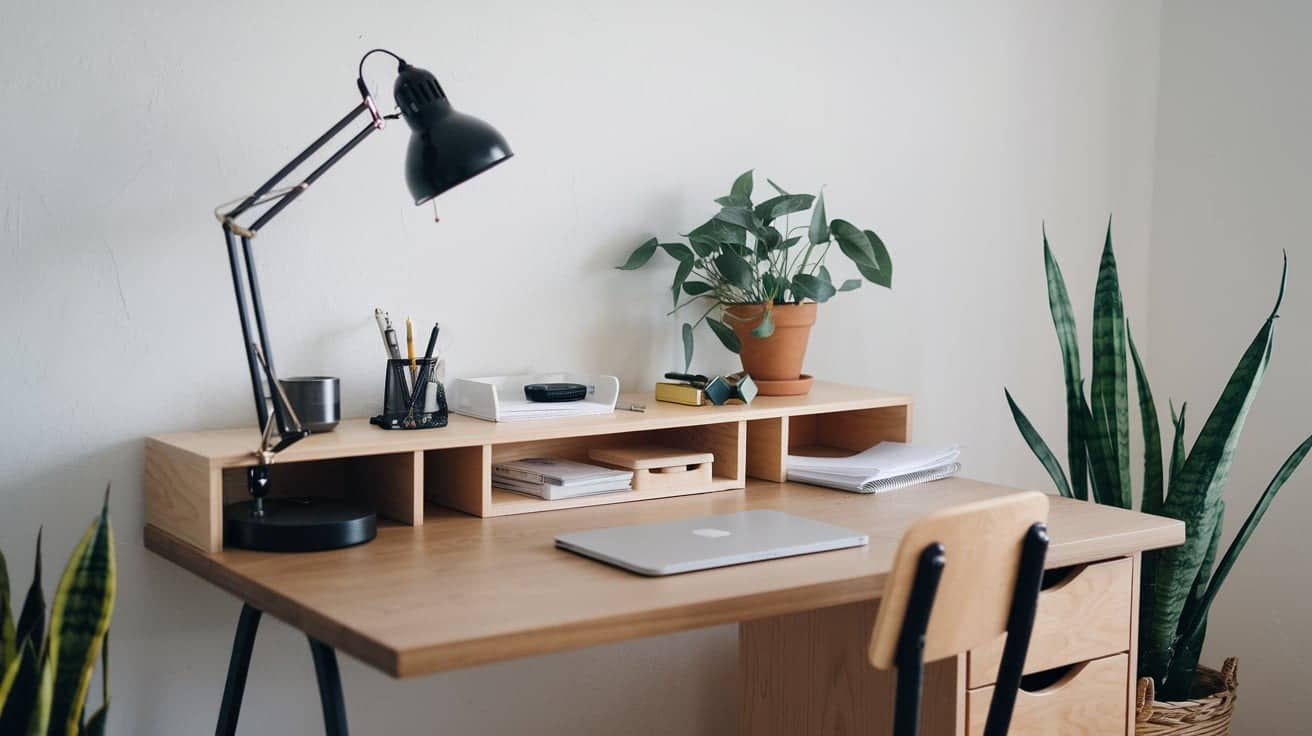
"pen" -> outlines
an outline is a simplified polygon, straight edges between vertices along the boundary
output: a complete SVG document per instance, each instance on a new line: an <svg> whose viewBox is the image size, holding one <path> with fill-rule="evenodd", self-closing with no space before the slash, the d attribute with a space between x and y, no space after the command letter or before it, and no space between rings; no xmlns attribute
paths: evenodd
<svg viewBox="0 0 1312 736"><path fill-rule="evenodd" d="M387 332L390 321L388 320L387 315L381 308L375 308L374 314L384 345L385 351L390 359L391 356L389 342L387 336Z"/></svg>
<svg viewBox="0 0 1312 736"><path fill-rule="evenodd" d="M413 324L412 319L406 318L406 330L407 350L410 366L410 370L412 382L417 388L417 367L414 343Z"/></svg>
<svg viewBox="0 0 1312 736"><path fill-rule="evenodd" d="M420 397L426 390L426 386L430 382L434 366L431 364L440 330L440 323L435 323L430 335L423 360L424 367L416 378L415 385L410 397L405 424L410 425L416 406ZM412 365L413 363L413 340L410 340Z"/></svg>

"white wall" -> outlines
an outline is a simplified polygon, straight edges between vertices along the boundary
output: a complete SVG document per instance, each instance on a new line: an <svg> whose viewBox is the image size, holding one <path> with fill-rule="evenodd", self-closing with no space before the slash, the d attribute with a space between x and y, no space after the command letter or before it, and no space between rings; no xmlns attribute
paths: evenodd
<svg viewBox="0 0 1312 736"><path fill-rule="evenodd" d="M37 525L47 529L48 585L111 480L122 584L113 628L114 733L207 733L213 721L239 602L142 549L142 437L153 432L251 424L250 398L221 242L211 208L249 189L354 104L354 64L362 50L382 44L435 71L458 106L495 122L518 152L513 162L441 198L442 224L408 204L400 173L404 126L370 140L259 237L260 264L281 372L342 375L347 415L370 413L382 387L373 306L446 325L457 375L556 367L615 371L635 389L677 364L676 323L664 318L669 270L622 274L610 268L648 234L673 235L707 218L735 175L751 166L795 189L825 186L830 211L880 231L896 261L895 291L859 290L822 309L808 365L820 377L914 392L918 438L966 443L970 475L1046 488L1006 411L1001 386L1011 386L1036 422L1052 435L1063 427L1058 353L1046 310L1038 229L1045 218L1082 315L1087 315L1104 221L1113 211L1130 315L1145 315L1159 27L1156 3L659 2L405 2L385 4L45 1L0 4L0 342L6 349L0 368L0 541L17 580L25 581ZM436 718L441 734L726 733L734 720L734 630L726 627L479 668L397 684L347 658L343 663L350 717L358 733L417 732ZM260 732L315 733L321 728L304 639L271 620L260 634L243 721ZM701 369L728 369L734 361L703 339ZM369 67L376 84L391 84L387 63Z"/></svg>
<svg viewBox="0 0 1312 736"><path fill-rule="evenodd" d="M1307 205L1312 186L1312 97L1306 73L1312 61L1306 30L1312 26L1312 6L1298 2L1168 2L1164 8L1150 299L1152 334L1149 368L1156 396L1189 401L1190 441L1196 435L1241 354L1270 311L1278 285L1282 247L1290 256L1289 286L1277 325L1271 367L1247 422L1226 494L1227 518L1223 543L1228 543L1282 461L1312 430L1312 395L1307 382L1312 352L1312 216ZM1287 483L1220 594L1210 618L1204 662L1218 667L1226 656L1240 656L1240 699L1235 733L1293 733L1306 716L1312 642L1306 623L1312 619L1311 574L1307 565L1307 519L1312 518L1312 467L1306 466Z"/></svg>

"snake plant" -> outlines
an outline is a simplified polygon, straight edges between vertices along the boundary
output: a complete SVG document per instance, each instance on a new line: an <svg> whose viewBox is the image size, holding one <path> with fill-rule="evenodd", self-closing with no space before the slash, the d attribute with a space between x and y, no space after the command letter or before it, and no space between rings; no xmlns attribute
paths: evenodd
<svg viewBox="0 0 1312 736"><path fill-rule="evenodd" d="M1312 436L1301 442L1278 470L1217 564L1224 509L1224 490L1248 411L1257 393L1270 360L1275 322L1285 289L1288 257L1282 270L1276 302L1234 370L1192 447L1186 451L1184 403L1178 413L1170 406L1172 436L1165 465L1157 409L1145 369L1125 319L1109 223L1097 280L1093 307L1091 388L1086 398L1074 317L1062 273L1043 234L1049 308L1058 338L1064 372L1069 479L1056 456L1006 390L1005 396L1020 432L1063 496L1126 508L1131 508L1130 434L1127 354L1135 372L1138 408L1144 442L1142 511L1183 521L1187 539L1181 546L1143 554L1140 598L1139 676L1153 678L1159 699L1176 701L1190 697L1212 601L1279 490L1312 448Z"/></svg>
<svg viewBox="0 0 1312 736"><path fill-rule="evenodd" d="M80 540L61 576L46 627L46 607L41 584L41 535L38 531L34 576L16 621L10 607L9 577L4 557L0 554L0 674L0 734L35 736L99 736L105 732L109 696L107 666L107 636L115 595L116 573L113 536L106 503ZM101 659L103 704L86 720L85 703L97 656Z"/></svg>

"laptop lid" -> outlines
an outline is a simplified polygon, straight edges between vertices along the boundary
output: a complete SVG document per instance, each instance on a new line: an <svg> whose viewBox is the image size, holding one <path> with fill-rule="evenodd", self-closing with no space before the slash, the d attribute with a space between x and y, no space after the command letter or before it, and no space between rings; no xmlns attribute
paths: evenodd
<svg viewBox="0 0 1312 736"><path fill-rule="evenodd" d="M865 533L773 510L754 510L732 514L591 530L562 534L555 539L558 547L644 575L659 576L865 545L869 541Z"/></svg>

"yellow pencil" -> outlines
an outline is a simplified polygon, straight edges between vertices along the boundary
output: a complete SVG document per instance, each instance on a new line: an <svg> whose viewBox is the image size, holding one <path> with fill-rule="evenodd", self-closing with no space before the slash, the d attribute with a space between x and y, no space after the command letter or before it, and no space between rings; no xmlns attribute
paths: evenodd
<svg viewBox="0 0 1312 736"><path fill-rule="evenodd" d="M408 356L410 367L412 385L417 379L417 365L414 341L414 333L412 319L406 318L406 336Z"/></svg>

